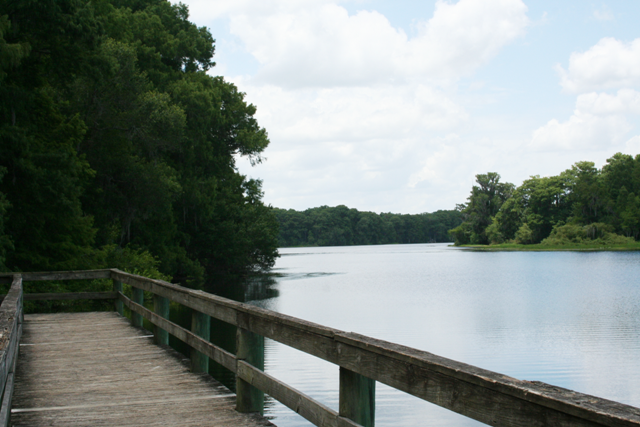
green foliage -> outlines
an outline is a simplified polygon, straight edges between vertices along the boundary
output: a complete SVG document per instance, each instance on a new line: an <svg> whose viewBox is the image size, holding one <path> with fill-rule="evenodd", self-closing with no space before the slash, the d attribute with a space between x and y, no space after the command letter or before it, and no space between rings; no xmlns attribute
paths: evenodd
<svg viewBox="0 0 640 427"><path fill-rule="evenodd" d="M472 236L471 224L468 222L464 222L458 226L450 230L449 229L449 233L453 238L456 245L465 245L471 243L471 234Z"/></svg>
<svg viewBox="0 0 640 427"><path fill-rule="evenodd" d="M23 59L29 54L30 48L29 43L6 43L5 34L9 32L11 25L7 15L0 15L0 83L7 75L6 70L17 67Z"/></svg>
<svg viewBox="0 0 640 427"><path fill-rule="evenodd" d="M93 173L88 163L75 149L84 136L85 130L83 122L75 115L70 117L63 114L54 90L50 86L30 92L29 97L30 110L16 111L17 125L0 124L0 133L4 142L0 147L0 163L7 171L7 175L0 185L0 191L5 194L12 207L8 212L5 227L6 232L13 242L15 249L7 254L6 266L13 271L60 270L91 267L89 257L94 239L93 218L83 212L80 197Z"/></svg>
<svg viewBox="0 0 640 427"><path fill-rule="evenodd" d="M580 243L587 238L587 234L585 228L577 224L573 224L569 224L556 226L552 231L549 237L543 240L543 244L550 244L554 241L558 242L573 243Z"/></svg>
<svg viewBox="0 0 640 427"><path fill-rule="evenodd" d="M489 239L486 234L486 229L492 222L492 218L496 216L504 202L510 198L515 187L512 183L500 183L500 175L494 172L489 173L476 175L476 181L478 185L473 187L467 203L462 209L463 218L465 223L468 223L470 232L468 242L474 244L485 244L489 243ZM467 240L462 229L452 233L461 238L462 240L456 239L456 244L463 244L462 242Z"/></svg>
<svg viewBox="0 0 640 427"><path fill-rule="evenodd" d="M486 228L485 232L488 239L491 244L497 244L504 243L505 239L504 236L500 230L500 223L494 216L492 219L492 223Z"/></svg>
<svg viewBox="0 0 640 427"><path fill-rule="evenodd" d="M617 203L617 224L619 229L628 237L632 237L637 240L640 236L640 198L633 193L628 193L623 185L620 191Z"/></svg>
<svg viewBox="0 0 640 427"><path fill-rule="evenodd" d="M634 244L634 239L613 233L613 226L609 224L599 223L593 223L585 226L581 226L576 224L568 224L555 227L549 236L540 243L544 246L557 246L583 244L592 245L596 245L605 247L612 246L626 246Z"/></svg>
<svg viewBox="0 0 640 427"><path fill-rule="evenodd" d="M570 190L570 200L572 207L572 213L574 217L578 221L586 224L603 220L608 213L607 208L608 202L602 176L599 170L595 168L593 162L588 162L582 161L573 165L572 168L562 173L561 176L566 178L569 184Z"/></svg>
<svg viewBox="0 0 640 427"><path fill-rule="evenodd" d="M544 177L534 176L529 179L524 181L522 185L518 187L514 195L520 202L522 216L532 231L531 239L530 243L539 243L544 237L548 236L555 224L566 219L570 212L569 203L567 199L567 185L565 179L561 177Z"/></svg>
<svg viewBox="0 0 640 427"><path fill-rule="evenodd" d="M244 95L233 84L207 74L213 64L213 37L206 28L198 28L188 20L188 7L163 0L22 0L1 2L3 14L0 18L0 165L0 267L16 271L80 269L132 264L146 272L196 286L208 275L239 274L271 267L277 255L278 225L271 208L262 203L261 183L240 175L235 168L235 156L245 156L257 164L269 142L266 131L255 120L256 107L245 102Z"/></svg>
<svg viewBox="0 0 640 427"><path fill-rule="evenodd" d="M322 206L300 212L295 210L273 209L280 225L279 244L283 247L308 246L336 246L404 243L422 243L451 241L448 230L461 223L461 214L457 211L440 211L415 215L408 215L385 213L377 214L370 212L361 212L342 205L335 207Z"/></svg>
<svg viewBox="0 0 640 427"><path fill-rule="evenodd" d="M522 205L522 197L511 197L505 201L492 221L492 226L495 222L494 230L501 235L502 239L506 241L515 239L515 235L518 229L523 222L525 208Z"/></svg>
<svg viewBox="0 0 640 427"><path fill-rule="evenodd" d="M533 242L533 232L527 223L523 223L515 234L516 243L521 244L529 244Z"/></svg>
<svg viewBox="0 0 640 427"><path fill-rule="evenodd" d="M533 176L516 188L506 192L507 197L490 221L486 220L488 201L487 185L474 186L468 204L463 206L464 223L450 231L456 237L456 244L482 244L488 242L499 245L514 241L523 244L536 244L543 241L546 246L559 246L587 242L591 245L601 244L609 246L615 243L627 247L630 241L626 238L640 239L640 197L636 196L640 191L640 154L635 157L617 152L600 171L590 162L577 162L569 169L556 176L546 177ZM492 182L492 174L478 175L478 183Z"/></svg>
<svg viewBox="0 0 640 427"><path fill-rule="evenodd" d="M110 245L106 245L96 252L97 260L97 264L102 268L116 268L129 273L155 279L169 281L171 277L160 272L160 260L149 252L141 249L134 249L130 247L121 248L114 244Z"/></svg>
<svg viewBox="0 0 640 427"><path fill-rule="evenodd" d="M116 245L107 245L95 251L93 255L95 268L117 268L126 272L160 280L169 280L172 278L159 271L160 261L147 251L128 247L120 248ZM100 279L89 281L84 280L74 281L44 282L29 282L25 288L28 293L53 292L103 292L112 290L112 281L107 279ZM81 300L79 301L25 301L25 310L29 312L86 311L111 310L113 306L113 301L99 301ZM131 296L131 287L124 284L124 293Z"/></svg>
<svg viewBox="0 0 640 427"><path fill-rule="evenodd" d="M6 271L6 264L5 266L7 252L14 249L13 243L9 236L5 232L5 220L10 204L7 200L5 194L0 193L0 271ZM0 167L0 183L6 172L5 168Z"/></svg>

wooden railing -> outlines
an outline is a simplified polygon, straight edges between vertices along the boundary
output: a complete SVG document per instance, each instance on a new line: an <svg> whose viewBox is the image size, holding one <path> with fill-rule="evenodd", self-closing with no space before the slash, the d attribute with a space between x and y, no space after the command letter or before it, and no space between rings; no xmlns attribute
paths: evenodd
<svg viewBox="0 0 640 427"><path fill-rule="evenodd" d="M142 317L153 323L156 342L167 345L169 333L192 347L192 366L194 371L205 371L209 357L236 374L237 384L237 410L241 412L261 411L265 392L318 426L373 426L375 409L375 381L380 382L445 408L493 426L640 426L640 409L634 407L538 382L524 381L404 346L334 329L197 290L112 269L106 270L47 273L22 273L22 281L111 278L115 292L92 294L57 294L64 299L98 298L115 299L115 309L122 314L124 305L131 310L133 325L142 326ZM331 409L264 372L264 336L340 366L339 411ZM16 340L3 338L0 344L4 394L9 393L10 364L19 338L22 289L19 276L14 276L13 286L2 304L2 328L11 324L16 332ZM210 316L237 327L237 352L233 354L209 342L209 326ZM168 320L169 300L193 309L192 328L188 330ZM143 307L143 290L154 294L154 311ZM27 299L57 299L53 294L24 294ZM132 300L122 293L123 282L133 287Z"/></svg>
<svg viewBox="0 0 640 427"><path fill-rule="evenodd" d="M9 422L12 397L14 385L14 375L19 347L19 343L22 333L23 306L22 301L23 294L22 289L22 279L20 275L10 276L12 284L0 307L0 388L1 392L0 421L0 426L7 426Z"/></svg>

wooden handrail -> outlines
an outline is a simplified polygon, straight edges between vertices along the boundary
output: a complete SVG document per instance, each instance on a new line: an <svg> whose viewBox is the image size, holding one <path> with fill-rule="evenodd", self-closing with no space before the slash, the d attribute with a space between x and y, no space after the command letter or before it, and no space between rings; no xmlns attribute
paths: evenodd
<svg viewBox="0 0 640 427"><path fill-rule="evenodd" d="M524 381L408 347L327 327L268 310L161 281L112 270L112 278L157 294L218 319L282 343L413 395L484 423L496 426L527 425L571 425L640 426L640 409L635 407L538 382Z"/></svg>
<svg viewBox="0 0 640 427"><path fill-rule="evenodd" d="M1 392L0 403L0 426L9 426L10 412L14 383L14 375L19 347L19 343L22 333L23 300L22 279L21 275L13 275L12 280L12 284L8 293L0 306L0 388Z"/></svg>
<svg viewBox="0 0 640 427"><path fill-rule="evenodd" d="M382 383L484 423L496 426L529 425L590 426L640 426L640 409L635 407L538 382L524 381L408 347L320 325L275 312L173 284L111 269L86 272L61 272L25 273L24 280L67 280L85 278L108 278L177 302L198 312L236 326L241 329L279 342L338 365L344 370ZM135 302L118 292L118 299L133 312L147 319L161 330L166 331L236 373L238 378L267 393L299 413L316 425L347 426L360 425L345 417L342 410L338 413L270 376L254 366L187 330Z"/></svg>

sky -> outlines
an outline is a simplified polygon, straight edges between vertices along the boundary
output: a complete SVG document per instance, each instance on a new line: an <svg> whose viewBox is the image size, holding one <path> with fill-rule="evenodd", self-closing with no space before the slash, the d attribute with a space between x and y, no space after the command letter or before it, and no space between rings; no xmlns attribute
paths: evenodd
<svg viewBox="0 0 640 427"><path fill-rule="evenodd" d="M466 201L477 174L499 172L501 180L519 185L532 175L555 176L578 161L592 161L599 168L615 153L640 154L640 2L636 1L540 0L437 0L181 0L189 6L191 22L208 28L216 40L216 66L209 72L235 84L257 108L256 119L268 132L270 141L261 164L252 167L247 159L238 158L237 165L240 173L263 181L264 201L274 207L299 210L326 205L343 205L363 211L413 214L448 209Z"/></svg>

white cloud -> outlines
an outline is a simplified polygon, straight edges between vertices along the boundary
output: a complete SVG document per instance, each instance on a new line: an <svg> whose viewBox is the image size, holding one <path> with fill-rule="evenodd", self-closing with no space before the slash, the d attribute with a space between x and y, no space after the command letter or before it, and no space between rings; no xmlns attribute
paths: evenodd
<svg viewBox="0 0 640 427"><path fill-rule="evenodd" d="M262 11L246 10L231 15L230 31L244 42L248 51L260 62L262 67L256 77L257 82L273 84L284 87L330 87L398 83L409 81L453 81L472 72L495 56L501 48L523 34L529 22L526 15L527 7L519 0L493 0L487 1L461 0L454 4L438 0L433 17L429 21L418 24L418 34L410 39L403 30L394 28L383 15L375 11L362 11L350 16L346 9L338 5L319 1L311 3L286 3L287 7L275 8L266 14Z"/></svg>
<svg viewBox="0 0 640 427"><path fill-rule="evenodd" d="M573 93L581 93L598 90L615 89L640 85L640 38L628 43L608 37L602 39L595 45L585 52L581 53L572 52L569 62L568 71L558 65L557 69L561 77L561 85L565 91Z"/></svg>
<svg viewBox="0 0 640 427"><path fill-rule="evenodd" d="M418 137L429 131L447 131L464 123L468 117L467 112L442 91L423 85L408 86L346 87L322 89L290 90L271 85L255 86L250 82L245 83L237 79L236 83L247 93L247 99L259 107L257 117L262 125L269 129L272 140L276 140L281 144L310 144L319 141L334 141L353 142L373 140L386 140L393 141L410 137Z"/></svg>
<svg viewBox="0 0 640 427"><path fill-rule="evenodd" d="M432 18L414 23L415 35L410 37L401 29L393 27L385 16L375 11L349 12L334 1L317 0L309 2L269 0L255 8L228 6L229 30L260 64L256 74L231 78L246 95L248 101L258 106L257 119L268 131L272 142L267 153L268 161L260 165L259 173L265 184L265 200L275 206L301 208L308 206L344 204L382 211L398 206L398 211L421 212L430 210L436 201L419 195L426 191L445 192L448 198L437 202L452 208L478 172L468 166L488 150L450 135L464 130L469 124L469 115L458 98L454 82L471 74L498 54L503 47L523 34L529 24L527 8L521 0L461 0L455 3L437 1ZM250 175L257 172L238 160L240 170ZM467 176L462 185L450 176Z"/></svg>
<svg viewBox="0 0 640 427"><path fill-rule="evenodd" d="M281 11L294 10L300 8L301 4L300 0L235 0L231 1L227 0L182 0L181 2L189 5L190 20L198 22L207 22L221 18L225 18L231 15L240 14L248 10L257 15L269 15ZM328 3L332 0L305 0L303 7L318 4ZM180 2L170 0L174 3Z"/></svg>
<svg viewBox="0 0 640 427"><path fill-rule="evenodd" d="M405 187L410 173L421 168L423 159L440 146L440 142L429 142L429 135L463 126L467 119L467 112L441 92L423 85L399 87L351 88L288 90L274 86L248 86L238 81L243 90L247 90L247 101L269 108L258 108L257 117L261 125L266 127L273 142L269 149L269 161L259 167L273 191L269 196L277 198L280 188L286 188L288 194L296 193L297 183L306 183L299 190L299 198L306 194L322 194L331 189L337 194L352 194L358 189L381 189L389 185Z"/></svg>
<svg viewBox="0 0 640 427"><path fill-rule="evenodd" d="M504 46L523 34L529 23L526 13L528 8L519 0L496 0L490 1L462 0L454 4L442 1L437 2L433 18L421 26L419 35L408 43L407 63L420 72L439 79L455 78L469 74L495 56Z"/></svg>
<svg viewBox="0 0 640 427"><path fill-rule="evenodd" d="M603 93L589 93L578 96L575 109L570 119L562 123L555 119L551 120L545 125L534 131L531 146L536 149L546 150L579 149L603 149L622 142L627 134L633 127L628 120L629 116L640 115L640 93L631 89L621 89L614 95Z"/></svg>
<svg viewBox="0 0 640 427"><path fill-rule="evenodd" d="M429 153L427 157L423 160L423 165L420 170L410 175L407 184L409 188L414 188L419 184L424 182L444 184L446 180L447 172L451 172L451 168L461 164L462 162L454 160L460 158L460 150L458 149L461 144L459 136L452 134L445 137L440 140L440 146L433 152Z"/></svg>
<svg viewBox="0 0 640 427"><path fill-rule="evenodd" d="M540 149L554 151L560 149L586 149L595 148L604 144L611 144L620 140L632 128L624 118L616 116L602 117L576 112L568 121L561 123L555 119L551 120L544 126L534 131L532 142L533 147Z"/></svg>
<svg viewBox="0 0 640 427"><path fill-rule="evenodd" d="M576 111L593 114L599 116L618 114L640 114L640 92L630 89L620 89L615 96L605 93L591 93L578 96L576 104Z"/></svg>

